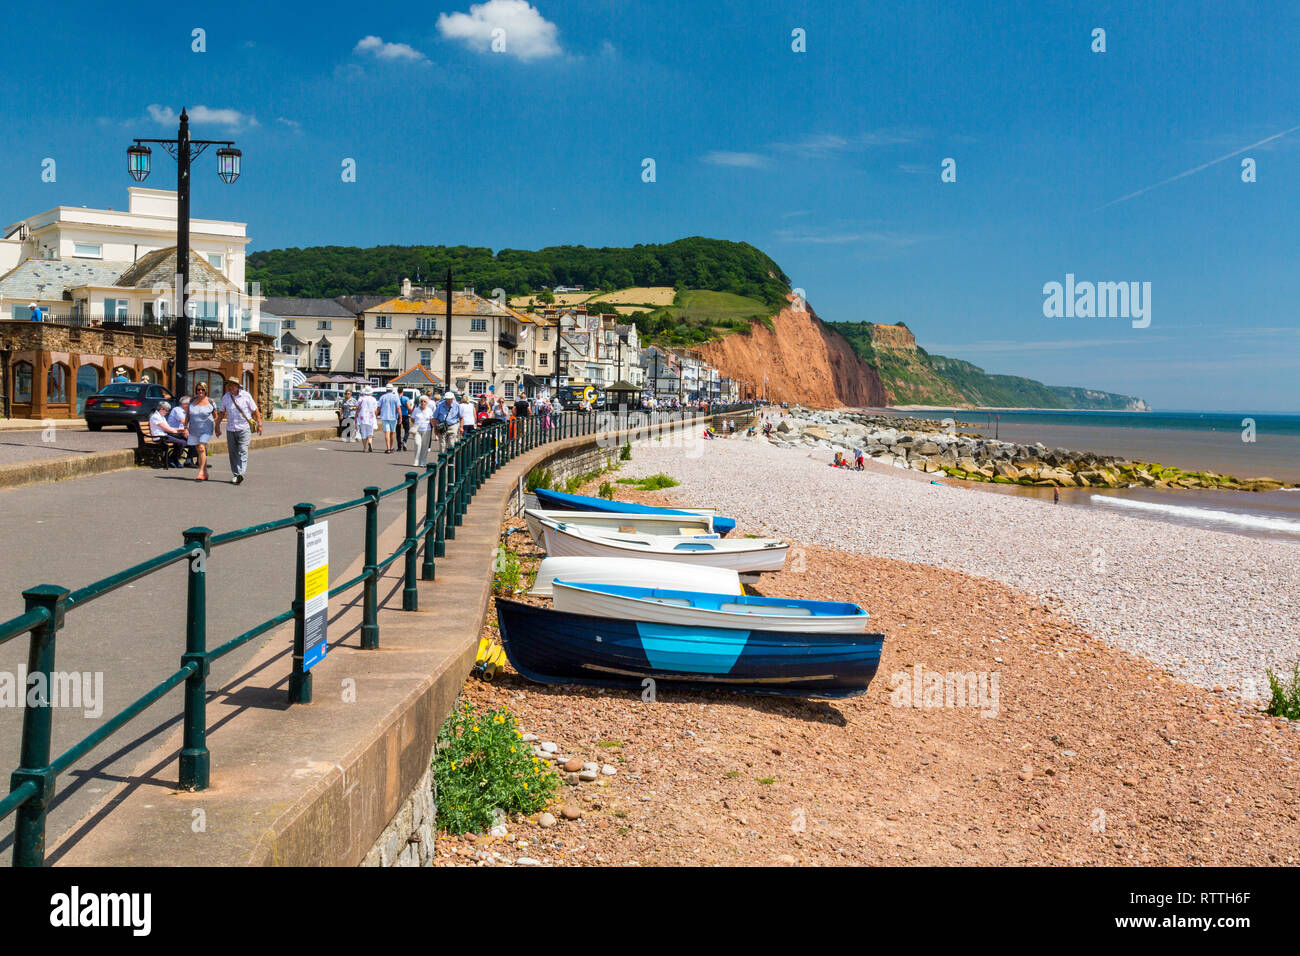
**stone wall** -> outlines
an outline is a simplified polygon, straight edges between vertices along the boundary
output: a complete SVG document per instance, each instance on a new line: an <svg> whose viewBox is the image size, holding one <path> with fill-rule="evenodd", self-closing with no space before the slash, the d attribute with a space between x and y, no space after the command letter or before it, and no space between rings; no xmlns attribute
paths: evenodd
<svg viewBox="0 0 1300 956"><path fill-rule="evenodd" d="M403 804L394 818L381 834L361 865L368 867L432 866L435 841L436 800L435 783L431 765L433 754L429 756L430 768L420 780L416 788Z"/></svg>
<svg viewBox="0 0 1300 956"><path fill-rule="evenodd" d="M52 322L0 321L0 362L4 362L0 383L4 389L0 409L6 416L41 419L75 417L75 394L77 370L84 365L96 366L102 384L107 384L115 368L126 367L135 381L148 369L162 382L170 384L175 348L175 337L137 330L67 325ZM191 341L190 369L209 369L226 376L241 378L244 372L253 372L258 406L270 412L273 386L273 339L258 332L249 332L245 339L219 339L213 342ZM54 362L69 366L71 402L45 403L45 373ZM12 365L23 360L34 365L33 403L12 406Z"/></svg>

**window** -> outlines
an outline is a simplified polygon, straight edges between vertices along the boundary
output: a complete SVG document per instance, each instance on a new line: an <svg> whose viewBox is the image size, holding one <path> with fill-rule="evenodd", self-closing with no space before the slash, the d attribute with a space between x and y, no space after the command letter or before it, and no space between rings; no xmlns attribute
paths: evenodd
<svg viewBox="0 0 1300 956"><path fill-rule="evenodd" d="M474 350L472 353L472 368L477 371L484 370L485 366L485 352L481 350Z"/></svg>
<svg viewBox="0 0 1300 956"><path fill-rule="evenodd" d="M141 373L140 378L141 382L153 383L157 383L160 374L158 370L153 368L146 368Z"/></svg>
<svg viewBox="0 0 1300 956"><path fill-rule="evenodd" d="M391 316L379 315L375 317L375 329L392 329L392 321Z"/></svg>
<svg viewBox="0 0 1300 956"><path fill-rule="evenodd" d="M282 328L287 329L294 329L296 326L296 320L292 319L282 319Z"/></svg>
<svg viewBox="0 0 1300 956"><path fill-rule="evenodd" d="M317 330L332 330L332 321L317 321Z"/></svg>
<svg viewBox="0 0 1300 956"><path fill-rule="evenodd" d="M46 391L46 402L52 404L64 404L68 402L68 367L56 362L48 369Z"/></svg>
<svg viewBox="0 0 1300 956"><path fill-rule="evenodd" d="M468 390L470 395L474 398L487 392L487 383L483 381L470 381Z"/></svg>
<svg viewBox="0 0 1300 956"><path fill-rule="evenodd" d="M422 332L433 333L436 329L436 320L431 316L417 316L416 321L416 329Z"/></svg>
<svg viewBox="0 0 1300 956"><path fill-rule="evenodd" d="M540 352L538 355L538 363L539 367L547 367L549 363L549 352Z"/></svg>
<svg viewBox="0 0 1300 956"><path fill-rule="evenodd" d="M102 259L102 244L84 243L76 242L74 245L73 257Z"/></svg>
<svg viewBox="0 0 1300 956"><path fill-rule="evenodd" d="M419 350L419 364L427 368L431 367L432 363L432 351L427 349Z"/></svg>
<svg viewBox="0 0 1300 956"><path fill-rule="evenodd" d="M124 299L118 299L106 298L103 303L105 320L126 320L128 312L128 300Z"/></svg>
<svg viewBox="0 0 1300 956"><path fill-rule="evenodd" d="M224 378L220 372L206 369L197 369L190 372L187 378L189 385L187 393L193 396L198 383L203 383L206 387L210 398L215 402L219 402L222 395Z"/></svg>
<svg viewBox="0 0 1300 956"><path fill-rule="evenodd" d="M524 367L525 363L526 355L524 350L516 350L516 359L515 363L516 367Z"/></svg>
<svg viewBox="0 0 1300 956"><path fill-rule="evenodd" d="M377 354L378 356L378 367L384 369L389 368L391 353L389 350L379 350Z"/></svg>
<svg viewBox="0 0 1300 956"><path fill-rule="evenodd" d="M11 308L11 319L16 320L22 320L30 317L30 308L20 305L13 305Z"/></svg>
<svg viewBox="0 0 1300 956"><path fill-rule="evenodd" d="M508 399L515 399L515 383L511 382L506 382L504 385L504 397Z"/></svg>
<svg viewBox="0 0 1300 956"><path fill-rule="evenodd" d="M23 361L13 364L13 401L18 404L28 404L32 402L33 373L33 364Z"/></svg>
<svg viewBox="0 0 1300 956"><path fill-rule="evenodd" d="M217 270L221 270L223 267L223 255L214 253L212 254L208 254L207 258L210 265Z"/></svg>
<svg viewBox="0 0 1300 956"><path fill-rule="evenodd" d="M254 391L254 377L252 371L246 371L241 375L243 389L251 393Z"/></svg>
<svg viewBox="0 0 1300 956"><path fill-rule="evenodd" d="M471 319L470 332L481 332L486 331L486 318L478 317L472 317Z"/></svg>
<svg viewBox="0 0 1300 956"><path fill-rule="evenodd" d="M331 350L329 345L319 345L316 351L316 367L321 368L329 368L331 364Z"/></svg>

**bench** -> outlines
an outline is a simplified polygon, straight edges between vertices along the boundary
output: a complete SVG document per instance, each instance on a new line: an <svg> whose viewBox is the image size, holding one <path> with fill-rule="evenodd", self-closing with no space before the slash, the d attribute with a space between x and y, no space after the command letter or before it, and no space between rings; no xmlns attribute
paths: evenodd
<svg viewBox="0 0 1300 956"><path fill-rule="evenodd" d="M150 424L147 420L137 423L136 429L137 433L136 464L153 466L158 465L166 467L170 464L170 456L177 453L181 447L159 436L153 434Z"/></svg>

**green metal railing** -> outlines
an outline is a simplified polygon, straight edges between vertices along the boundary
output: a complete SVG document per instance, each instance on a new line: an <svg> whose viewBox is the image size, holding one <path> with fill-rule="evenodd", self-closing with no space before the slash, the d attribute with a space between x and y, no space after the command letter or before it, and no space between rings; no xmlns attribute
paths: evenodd
<svg viewBox="0 0 1300 956"><path fill-rule="evenodd" d="M55 794L57 777L178 686L184 684L183 740L178 762L179 788L193 792L209 788L210 754L207 744L207 678L213 662L282 624L294 621L292 668L288 690L290 704L312 701L312 674L304 669L303 550L299 545L295 594L290 607L210 650L207 645L207 563L215 548L291 528L300 536L317 521L358 508L364 509L363 571L327 591L330 598L362 585L363 599L360 647L378 649L379 579L400 556L403 560L402 610L418 610L417 578L434 581L437 559L445 555L445 541L454 539L476 491L496 470L524 452L553 441L599 432L615 438L630 425L626 414L573 412L544 420L535 416L487 423L438 454L436 460L391 488L366 487L361 497L322 508L306 502L295 506L293 516L221 533L200 526L183 531L183 545L74 591L47 583L22 592L27 606L22 614L0 624L0 645L28 633L28 684L44 680L44 692L25 702L18 768L11 773L9 795L0 800L0 821L15 813L13 866L40 866L44 863L46 814ZM185 647L179 668L60 755L51 760L53 705L50 693L57 635L69 613L150 574L187 561L187 619ZM401 544L381 561L378 556L378 510L381 499L400 493L405 494L405 533ZM675 415L668 425L714 423L722 416L755 408L747 403ZM426 489L423 519L418 516L420 482Z"/></svg>

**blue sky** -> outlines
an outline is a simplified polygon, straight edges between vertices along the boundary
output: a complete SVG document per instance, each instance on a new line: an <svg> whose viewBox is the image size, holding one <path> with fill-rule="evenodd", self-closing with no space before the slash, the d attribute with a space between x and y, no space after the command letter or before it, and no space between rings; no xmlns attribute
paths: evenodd
<svg viewBox="0 0 1300 956"><path fill-rule="evenodd" d="M5 223L57 204L121 207L128 184L124 152L132 137L174 135L167 110L196 112L195 136L236 139L244 154L244 177L232 188L219 183L210 154L195 171L194 215L247 220L254 249L321 244L440 243L523 248L565 243L620 245L700 235L749 241L772 255L826 320L907 321L923 346L1001 372L1140 395L1159 407L1300 411L1300 233L1300 129L1241 153L1236 151L1300 124L1300 7L1292 3L1069 3L849 5L755 2L437 2L433 5L320 3L307 15L295 6L233 2L132 16L118 4L7 5L0 19L23 67L0 104L9 147L0 156ZM1044 283L1081 280L1151 282L1151 325L1143 330L1116 318L1044 318ZM148 186L174 185L172 161L157 154ZM40 181L43 158L57 160L57 183ZM1242 158L1256 160L1257 182L1241 182ZM940 182L940 163L955 159L957 182ZM340 180L343 159L356 160L356 183ZM206 52L192 52L192 29L205 29ZM1094 28L1106 30L1106 53L1092 52ZM491 50L492 28L505 29L505 52ZM656 160L656 182L641 181L645 157ZM793 29L806 31L806 53L792 51Z"/></svg>

